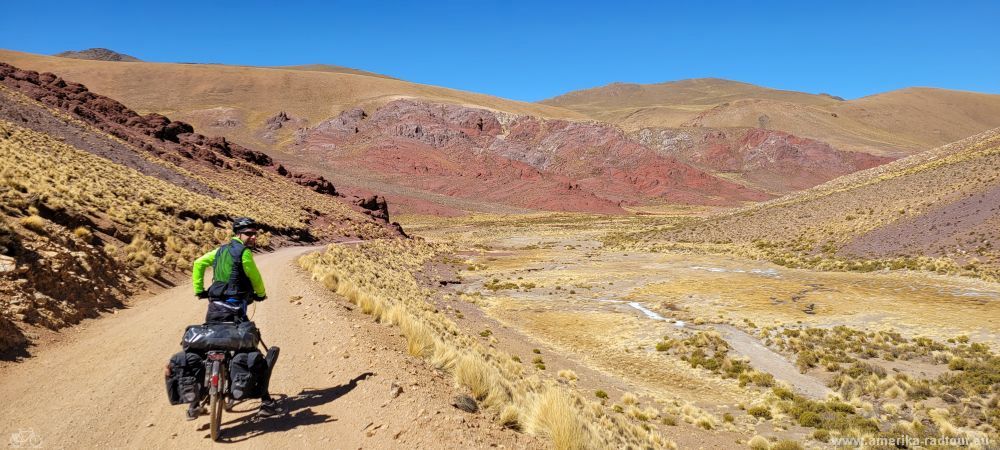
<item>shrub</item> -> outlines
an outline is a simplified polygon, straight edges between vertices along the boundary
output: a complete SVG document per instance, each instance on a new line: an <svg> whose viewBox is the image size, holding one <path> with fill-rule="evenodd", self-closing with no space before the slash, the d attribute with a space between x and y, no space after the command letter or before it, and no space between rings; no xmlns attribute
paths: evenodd
<svg viewBox="0 0 1000 450"><path fill-rule="evenodd" d="M756 435L750 439L747 444L750 450L770 450L770 443L764 436Z"/></svg>
<svg viewBox="0 0 1000 450"><path fill-rule="evenodd" d="M92 235L91 231L85 227L81 226L75 229L73 233L75 236L83 240L88 241L91 239Z"/></svg>
<svg viewBox="0 0 1000 450"><path fill-rule="evenodd" d="M782 440L773 444L770 448L772 450L803 450L804 448L800 443L795 441L789 440Z"/></svg>
<svg viewBox="0 0 1000 450"><path fill-rule="evenodd" d="M772 416L770 409L766 406L760 405L758 406L754 406L747 409L748 414L754 417L771 420Z"/></svg>
<svg viewBox="0 0 1000 450"><path fill-rule="evenodd" d="M156 261L152 259L147 259L139 269L139 273L143 276L149 278L153 278L157 277L160 273L160 265Z"/></svg>
<svg viewBox="0 0 1000 450"><path fill-rule="evenodd" d="M771 374L764 372L756 372L751 375L751 379L753 382L755 384L762 387L769 387L773 386L774 382L774 378Z"/></svg>
<svg viewBox="0 0 1000 450"><path fill-rule="evenodd" d="M40 216L36 215L29 215L31 216L24 217L19 220L20 225L27 229L39 234L45 233L45 221Z"/></svg>
<svg viewBox="0 0 1000 450"><path fill-rule="evenodd" d="M603 390L598 390L596 391L595 392L595 396L598 398L602 399L606 399L608 398L608 394Z"/></svg>
<svg viewBox="0 0 1000 450"><path fill-rule="evenodd" d="M772 392L780 399L785 400L791 400L795 395L791 390L781 386L777 386L772 388Z"/></svg>
<svg viewBox="0 0 1000 450"><path fill-rule="evenodd" d="M810 368L815 367L818 362L818 357L811 351L807 350L799 353L796 364L800 371L804 373Z"/></svg>
<svg viewBox="0 0 1000 450"><path fill-rule="evenodd" d="M815 428L822 425L823 421L821 417L817 414L811 411L806 411L798 416L797 420L800 425L807 427Z"/></svg>

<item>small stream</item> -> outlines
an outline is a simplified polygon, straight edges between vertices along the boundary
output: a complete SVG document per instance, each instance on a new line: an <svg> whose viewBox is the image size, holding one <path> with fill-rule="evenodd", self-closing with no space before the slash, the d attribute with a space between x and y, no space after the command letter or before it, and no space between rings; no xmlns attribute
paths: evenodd
<svg viewBox="0 0 1000 450"><path fill-rule="evenodd" d="M751 365L757 369L772 374L775 378L788 384L796 391L800 393L816 399L824 399L827 394L832 392L823 382L813 377L800 373L797 367L787 360L784 356L769 349L755 337L731 325L717 324L713 326L727 342L733 351L748 358Z"/></svg>
<svg viewBox="0 0 1000 450"><path fill-rule="evenodd" d="M786 383L794 390L802 394L815 399L824 399L831 391L822 381L799 372L798 368L782 355L769 349L755 337L733 326L724 324L711 325L730 346L731 350L739 355L747 358L751 366L758 370L769 373L774 376L776 380ZM624 303L640 312L649 319L659 321L672 322L679 327L686 327L683 321L667 318L645 307L638 302L626 302L611 300L601 300L605 302L618 303ZM704 327L694 327L694 329L701 329Z"/></svg>

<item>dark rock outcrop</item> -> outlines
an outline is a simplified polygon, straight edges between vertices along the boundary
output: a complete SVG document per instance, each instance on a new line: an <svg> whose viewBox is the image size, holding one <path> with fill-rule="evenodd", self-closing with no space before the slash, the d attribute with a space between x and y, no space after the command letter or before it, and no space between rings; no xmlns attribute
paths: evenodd
<svg viewBox="0 0 1000 450"><path fill-rule="evenodd" d="M77 59L82 59L106 61L119 62L139 62L141 60L132 56L104 48L91 48L86 50L74 51L64 51L53 56Z"/></svg>
<svg viewBox="0 0 1000 450"><path fill-rule="evenodd" d="M354 203L364 209L365 212L375 218L383 221L388 222L389 218L388 206L384 198L378 195L374 195L356 199Z"/></svg>

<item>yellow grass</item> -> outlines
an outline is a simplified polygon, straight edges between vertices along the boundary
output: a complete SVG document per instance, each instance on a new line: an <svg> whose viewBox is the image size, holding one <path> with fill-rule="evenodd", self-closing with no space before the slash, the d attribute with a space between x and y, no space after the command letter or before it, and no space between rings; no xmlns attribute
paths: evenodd
<svg viewBox="0 0 1000 450"><path fill-rule="evenodd" d="M526 428L529 432L550 437L555 449L579 449L586 448L588 441L587 430L579 418L572 400L565 394L553 389L541 394L535 402L526 419Z"/></svg>
<svg viewBox="0 0 1000 450"><path fill-rule="evenodd" d="M451 372L456 385L479 401L501 425L548 437L556 448L613 448L623 441L642 447L649 446L668 447L673 444L657 433L645 430L629 419L583 401L581 395L554 381L526 375L522 364L515 362L510 355L488 346L480 338L462 333L454 322L429 304L430 291L420 286L412 274L445 248L419 241L385 240L369 242L355 247L329 246L326 251L303 256L299 263L330 288L355 303L381 305L382 322L388 326L398 326L405 336L410 354L427 358L434 366ZM378 312L379 306L362 306L362 311ZM563 379L575 378L575 373L563 372Z"/></svg>

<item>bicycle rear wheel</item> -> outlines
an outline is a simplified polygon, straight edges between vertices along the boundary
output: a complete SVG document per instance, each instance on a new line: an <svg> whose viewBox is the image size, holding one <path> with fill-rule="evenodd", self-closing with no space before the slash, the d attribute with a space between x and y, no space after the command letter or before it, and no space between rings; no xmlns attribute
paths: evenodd
<svg viewBox="0 0 1000 450"><path fill-rule="evenodd" d="M216 370L219 375L217 388L210 395L209 413L210 415L210 433L212 441L219 441L220 437L220 430L222 419L222 412L224 408L225 400L225 380L226 372L223 364L215 362L219 366Z"/></svg>

